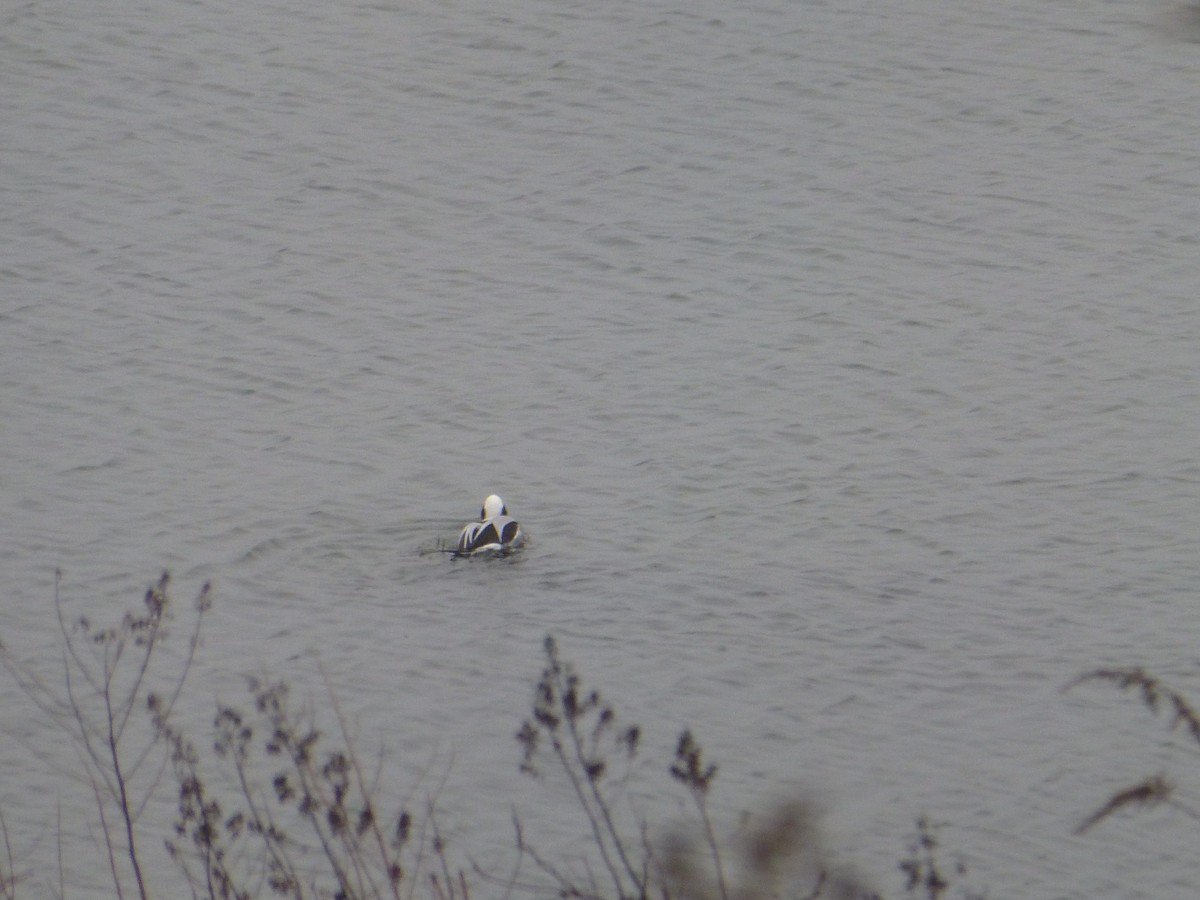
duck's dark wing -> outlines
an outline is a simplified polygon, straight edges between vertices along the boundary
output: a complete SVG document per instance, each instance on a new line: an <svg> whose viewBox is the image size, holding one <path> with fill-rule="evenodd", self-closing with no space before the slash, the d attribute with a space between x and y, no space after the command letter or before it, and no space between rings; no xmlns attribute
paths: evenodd
<svg viewBox="0 0 1200 900"><path fill-rule="evenodd" d="M500 537L495 524L492 520L481 524L475 532L471 539L470 546L471 550L491 544L500 543Z"/></svg>
<svg viewBox="0 0 1200 900"><path fill-rule="evenodd" d="M479 533L481 525L480 523L470 523L464 527L460 533L457 544L457 548L458 552L470 552L477 544L477 537Z"/></svg>

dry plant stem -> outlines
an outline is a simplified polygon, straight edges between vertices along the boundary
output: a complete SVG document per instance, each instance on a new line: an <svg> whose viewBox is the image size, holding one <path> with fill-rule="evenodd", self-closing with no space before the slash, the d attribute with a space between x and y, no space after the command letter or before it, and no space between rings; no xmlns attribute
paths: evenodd
<svg viewBox="0 0 1200 900"><path fill-rule="evenodd" d="M125 777L118 747L118 733L113 727L114 713L111 703L111 696L107 681L104 695L106 714L109 727L108 732L108 743L111 759L112 770L116 779L118 806L123 818L129 858L134 874L140 896L145 900L147 894L136 845L136 838L134 832L134 819L128 795ZM145 669L144 665L138 677L139 685ZM148 664L150 653L148 649L145 659ZM129 712L127 705L125 722Z"/></svg>
<svg viewBox="0 0 1200 900"><path fill-rule="evenodd" d="M722 859L703 793L693 790L692 795L697 807L701 821L705 837L715 869L717 877L719 896L724 900L729 898L723 866Z"/></svg>
<svg viewBox="0 0 1200 900"><path fill-rule="evenodd" d="M559 896L574 898L578 900L604 900L592 881L593 889L591 893L584 893L574 886L572 880L557 870L555 866L547 860L540 856L532 846L525 842L518 822L514 819L517 830L517 848L519 854L527 854L533 860L537 867L548 874L559 884ZM526 889L532 892L537 888L530 886Z"/></svg>
<svg viewBox="0 0 1200 900"><path fill-rule="evenodd" d="M575 760L570 760L555 729L550 729L553 750L567 774L578 799L586 813L597 845L617 892L618 897L626 897L623 881L617 863L612 857L613 852L632 881L637 898L646 896L646 882L631 862L620 834L613 821L609 805L600 792L598 786L599 775L584 748L577 721L585 711L600 704L598 696L593 693L581 704L578 697L578 682L576 677L565 669L558 656L556 642L548 636L544 644L549 663L548 672L554 679L554 688L571 743ZM585 778L588 786L586 793L582 783Z"/></svg>
<svg viewBox="0 0 1200 900"><path fill-rule="evenodd" d="M236 711L227 708L218 715L218 752L222 755L232 752L241 790L249 807L250 819L272 855L272 871L285 875L289 889L299 894L303 885L289 861L289 852L300 844L286 839L274 823L273 804L297 818L315 841L316 850L323 858L324 877L332 876L337 891L328 891L314 883L310 890L317 895L381 898L387 896L397 900L404 895L401 855L409 840L409 815L402 810L395 820L394 834L386 835L377 820L373 784L369 782L357 754L349 725L326 676L322 673L345 746L327 753L316 750L321 738L310 711L293 716L288 707L286 684L251 679L251 689L267 738L264 747L268 756L278 757L285 762L272 781L275 802L259 802L244 762L251 735ZM457 890L450 878L449 891ZM417 867L421 865L419 845Z"/></svg>
<svg viewBox="0 0 1200 900"><path fill-rule="evenodd" d="M118 872L115 849L112 842L111 831L104 810L105 806L103 796L89 769L89 776L99 816L111 873L118 900L123 900L122 882Z"/></svg>
<svg viewBox="0 0 1200 900"><path fill-rule="evenodd" d="M337 698L323 666L319 670L333 709L347 750L347 757L360 794L366 804L373 793L366 784L348 726ZM370 814L368 829L375 841L381 864L386 873L390 866L391 862L384 839L375 816ZM394 879L388 879L390 884L390 892L395 900L400 900L399 881ZM367 877L376 896L380 896L381 892L367 873Z"/></svg>
<svg viewBox="0 0 1200 900"><path fill-rule="evenodd" d="M590 828L592 849L598 852L602 868L594 872L588 855L582 856L583 874L575 878L552 866L526 843L518 825L518 852L528 857L558 885L559 896L581 898L615 895L618 900L646 900L651 890L652 871L658 864L643 821L638 823L637 840L620 829L610 791L602 789L610 765L602 747L609 739L630 761L636 755L640 732L639 727L618 728L615 714L596 691L584 691L572 667L560 659L553 635L544 640L546 664L535 690L532 714L515 735L525 751L521 770L537 777L538 772L534 763L540 738L548 739L555 767L564 773ZM611 886L604 890L601 881Z"/></svg>
<svg viewBox="0 0 1200 900"><path fill-rule="evenodd" d="M599 794L593 779L588 779L592 795L599 810L594 809L573 764L568 758L560 740L555 735L552 746L570 780L580 804L586 812L599 850L616 888L618 897L625 897L624 886L616 864L610 856L609 843L610 839L621 861L637 887L639 895L645 893L638 881L636 872L627 859L620 837L613 824L606 804ZM578 737L578 732L573 721L568 720L568 732L572 739L577 761L586 771L587 766ZM607 840L602 825L608 836Z"/></svg>
<svg viewBox="0 0 1200 900"><path fill-rule="evenodd" d="M1139 667L1124 669L1098 669L1080 676L1065 686L1063 690L1068 690L1086 681L1099 680L1115 684L1119 689L1138 692L1143 702L1152 712L1157 713L1164 702L1170 707L1172 718L1169 724L1171 730L1182 724L1196 743L1200 745L1200 714L1195 711L1183 695L1169 688L1156 678Z"/></svg>
<svg viewBox="0 0 1200 900"><path fill-rule="evenodd" d="M301 815L306 818L333 872L340 889L349 895L354 896L354 889L349 874L334 848L335 838L323 825L317 811L320 806L329 807L328 800L320 786L316 783L305 754L289 735L285 743L291 755L293 764L308 802L302 801L299 807Z"/></svg>
<svg viewBox="0 0 1200 900"><path fill-rule="evenodd" d="M247 778L244 753L234 752L235 769L240 789L250 811L251 818L263 839L263 843L271 859L286 876L288 883L292 886L293 896L299 900L302 896L300 889L301 881L291 862L279 837L282 833L270 814L269 807L256 802L253 789Z"/></svg>
<svg viewBox="0 0 1200 900"><path fill-rule="evenodd" d="M1074 834L1081 835L1126 806L1152 806L1170 802L1172 787L1163 776L1153 776L1136 785L1116 793L1100 808L1089 816L1074 830Z"/></svg>
<svg viewBox="0 0 1200 900"><path fill-rule="evenodd" d="M0 811L0 834L3 838L6 862L6 869L0 869L0 894L7 900L14 900L15 895L16 876L14 866L12 849L7 828L7 823Z"/></svg>
<svg viewBox="0 0 1200 900"><path fill-rule="evenodd" d="M61 800L56 804L57 862L58 884L59 885L58 896L61 900L65 897L65 877L63 859L62 824L62 819Z"/></svg>
<svg viewBox="0 0 1200 900"><path fill-rule="evenodd" d="M517 844L517 854L512 873L507 879L501 880L487 872L475 861L471 860L472 868L476 876L493 884L503 885L504 891L498 900L508 900L512 895L514 890L518 887L523 856L521 848L522 841L519 820L514 809L512 816L516 830Z"/></svg>
<svg viewBox="0 0 1200 900"><path fill-rule="evenodd" d="M197 614L192 632L189 638L187 655L179 671L175 677L170 696L161 710L162 721L167 721L182 691L194 661L196 651L200 643L203 616L211 607L211 585L207 582L203 585L195 603ZM144 792L142 801L135 813L135 819L139 816L151 799L169 762L168 756L164 754L158 771L150 781L152 787ZM140 769L144 762L156 745L159 736L156 731L156 740L148 742L130 770L135 772ZM165 604L165 594L166 580L159 582ZM131 695L130 709L134 704L137 698ZM154 693L155 702L161 705L161 699Z"/></svg>
<svg viewBox="0 0 1200 900"><path fill-rule="evenodd" d="M1155 715L1165 706L1170 713L1169 730L1182 726L1196 744L1200 744L1200 715L1182 694L1170 688L1140 667L1129 668L1097 669L1079 676L1064 687L1064 692L1086 681L1102 681L1114 684L1121 690L1137 692L1146 707ZM1130 806L1144 806L1168 805L1199 821L1200 812L1177 800L1174 795L1174 786L1163 774L1144 778L1136 784L1115 793L1098 809L1086 818L1075 830L1075 834L1083 834L1118 811Z"/></svg>
<svg viewBox="0 0 1200 900"><path fill-rule="evenodd" d="M171 756L180 786L179 804L180 817L175 833L181 837L189 837L202 865L206 895L214 900L248 900L251 894L236 887L226 847L222 846L221 831L213 825L220 817L219 804L209 799L197 768L197 758L193 748L162 718L162 707L156 697L151 699L150 706L156 732L171 748ZM195 881L183 850L173 841L167 840L167 849L195 891Z"/></svg>
<svg viewBox="0 0 1200 900"><path fill-rule="evenodd" d="M135 739L127 732L145 697L151 667L158 655L155 651L165 636L164 622L169 607L166 572L145 594L142 613L126 613L118 625L107 628L95 627L85 616L69 623L61 593L62 571L55 571L54 607L63 645L63 689L51 689L12 660L5 648L0 648L0 658L38 708L70 735L79 755L83 782L92 789L117 900L124 898L130 872L140 898L148 896L135 824L153 795L166 766L166 754L151 778L138 775L158 745L158 736L151 733L140 747L130 747ZM197 601L197 613L188 655L171 686L172 704L183 689L198 644L203 613L210 607L206 584ZM117 861L122 855L128 859L127 869ZM60 862L60 891L65 884ZM120 825L111 815L115 807Z"/></svg>
<svg viewBox="0 0 1200 900"><path fill-rule="evenodd" d="M434 807L431 801L427 807L427 818L433 833L433 851L437 856L441 870L442 881L439 882L438 873L431 873L430 880L432 889L436 900L455 900L456 896L455 882L458 882L461 893L457 895L462 900L469 900L469 895L462 872L460 872L457 879L451 873L445 851L445 845L437 825Z"/></svg>
<svg viewBox="0 0 1200 900"><path fill-rule="evenodd" d="M587 779L591 794L595 802L618 855L630 878L636 887L639 897L645 894L645 882L631 862L626 851L623 841L613 821L609 805L600 792L598 786L598 779L589 775ZM587 773L587 759L582 747L575 721L569 720L569 731L571 735L577 760Z"/></svg>
<svg viewBox="0 0 1200 900"><path fill-rule="evenodd" d="M416 888L424 862L424 853L426 845L426 837L429 821L427 816L421 823L418 835L417 850L417 857L413 867L413 871L407 896L407 900L411 900L415 895Z"/></svg>
<svg viewBox="0 0 1200 900"><path fill-rule="evenodd" d="M716 765L704 766L701 748L689 730L685 728L678 740L675 759L670 769L671 776L686 786L696 805L704 834L717 876L719 896L724 900L729 898L721 854L707 808L706 800L708 791L717 773Z"/></svg>

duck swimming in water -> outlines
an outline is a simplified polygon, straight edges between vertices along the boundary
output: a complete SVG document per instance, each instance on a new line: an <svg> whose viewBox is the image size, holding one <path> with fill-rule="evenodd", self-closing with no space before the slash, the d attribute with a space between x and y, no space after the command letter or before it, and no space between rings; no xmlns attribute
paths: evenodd
<svg viewBox="0 0 1200 900"><path fill-rule="evenodd" d="M515 548L524 542L525 537L517 521L508 516L507 509L502 499L494 493L485 499L480 515L481 521L469 523L463 527L457 542L456 553L468 555L483 551L501 551Z"/></svg>

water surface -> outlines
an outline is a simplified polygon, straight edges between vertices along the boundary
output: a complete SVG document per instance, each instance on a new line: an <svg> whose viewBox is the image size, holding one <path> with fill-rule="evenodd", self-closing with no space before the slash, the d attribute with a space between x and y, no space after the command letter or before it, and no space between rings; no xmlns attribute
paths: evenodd
<svg viewBox="0 0 1200 900"><path fill-rule="evenodd" d="M915 816L928 813L994 897L1190 897L1193 825L1167 814L1122 818L1082 838L1070 831L1111 790L1163 766L1190 762L1142 712L1100 688L1058 693L1073 675L1100 664L1146 664L1197 696L1194 589L1200 536L1197 249L1199 31L1187 8L1164 5L918 2L891 9L808 3L670 3L240 4L203 0L87 8L52 1L10 10L0 33L3 116L0 345L3 637L49 679L57 672L52 572L62 566L67 609L116 617L166 567L182 604L209 578L216 597L186 717L203 724L213 699L241 697L240 673L268 670L319 697L318 661L364 737L389 746L400 787L447 780L439 798L456 845L502 859L514 802L547 835L584 833L564 796L519 777L515 742L547 633L647 736L647 772L666 765L678 729L690 724L722 771L713 803L725 823L784 791L815 790L828 807L829 843L889 892ZM39 877L55 865L54 800L82 820L91 799L33 757L62 744L8 683L0 697L13 731L0 743L1 801L15 843ZM421 552L460 527L490 491L502 494L534 540L517 564L459 564ZM87 896L89 862L71 860L68 894Z"/></svg>

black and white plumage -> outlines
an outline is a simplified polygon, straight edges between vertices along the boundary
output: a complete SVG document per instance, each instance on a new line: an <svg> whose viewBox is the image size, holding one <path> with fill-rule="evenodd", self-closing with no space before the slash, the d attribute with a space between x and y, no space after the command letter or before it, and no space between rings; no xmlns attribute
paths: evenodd
<svg viewBox="0 0 1200 900"><path fill-rule="evenodd" d="M463 527L457 542L456 554L472 554L482 551L500 551L515 548L524 542L524 535L518 522L508 515L506 506L500 497L493 494L485 499L481 512L481 521L469 523Z"/></svg>

